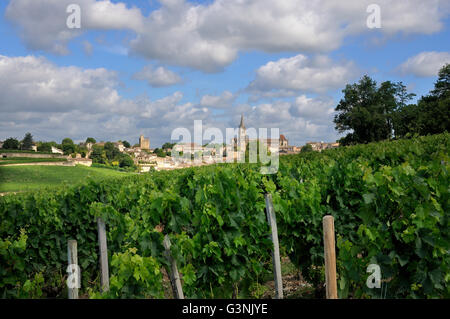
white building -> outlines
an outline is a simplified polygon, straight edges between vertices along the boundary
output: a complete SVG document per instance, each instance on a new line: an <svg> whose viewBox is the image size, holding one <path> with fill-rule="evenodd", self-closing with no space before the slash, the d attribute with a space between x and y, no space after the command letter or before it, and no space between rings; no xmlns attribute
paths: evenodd
<svg viewBox="0 0 450 319"><path fill-rule="evenodd" d="M124 147L123 143L119 142L115 142L117 143L114 143L114 145L120 152L124 152L125 150L125 145Z"/></svg>
<svg viewBox="0 0 450 319"><path fill-rule="evenodd" d="M52 147L52 153L57 154L63 154L65 153L61 150L53 146Z"/></svg>

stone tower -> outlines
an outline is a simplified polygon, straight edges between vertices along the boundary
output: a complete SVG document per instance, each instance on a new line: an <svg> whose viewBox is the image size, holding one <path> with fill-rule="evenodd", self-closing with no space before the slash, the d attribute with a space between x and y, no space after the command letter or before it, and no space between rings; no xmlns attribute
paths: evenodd
<svg viewBox="0 0 450 319"><path fill-rule="evenodd" d="M143 137L145 136L141 135L140 134L139 144L141 149L149 150L150 148L150 140Z"/></svg>
<svg viewBox="0 0 450 319"><path fill-rule="evenodd" d="M246 149L247 136L246 135L246 129L244 123L244 117L245 116L241 115L241 120L239 128L238 139L238 151L245 151Z"/></svg>

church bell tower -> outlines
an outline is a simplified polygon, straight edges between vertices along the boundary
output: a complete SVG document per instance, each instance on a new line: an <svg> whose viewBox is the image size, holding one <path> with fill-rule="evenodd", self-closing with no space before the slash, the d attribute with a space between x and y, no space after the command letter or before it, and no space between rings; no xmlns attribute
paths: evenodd
<svg viewBox="0 0 450 319"><path fill-rule="evenodd" d="M241 120L239 128L238 141L238 150L240 151L244 151L245 153L246 147L246 129L244 123L244 117L245 116L241 115Z"/></svg>

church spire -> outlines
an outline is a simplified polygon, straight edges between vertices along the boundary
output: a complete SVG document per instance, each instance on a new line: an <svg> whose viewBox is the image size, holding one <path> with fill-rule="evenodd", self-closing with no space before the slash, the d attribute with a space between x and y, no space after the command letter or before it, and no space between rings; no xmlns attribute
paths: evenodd
<svg viewBox="0 0 450 319"><path fill-rule="evenodd" d="M245 128L244 121L244 117L242 113L241 117L240 128L246 129Z"/></svg>

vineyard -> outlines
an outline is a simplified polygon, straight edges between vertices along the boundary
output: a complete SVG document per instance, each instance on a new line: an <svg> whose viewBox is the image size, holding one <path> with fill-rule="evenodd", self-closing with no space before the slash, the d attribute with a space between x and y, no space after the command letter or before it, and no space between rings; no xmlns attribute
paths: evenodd
<svg viewBox="0 0 450 319"><path fill-rule="evenodd" d="M231 298L236 289L243 293L258 284L263 277L272 271L270 230L265 213L265 193L272 194L281 248L301 272L303 277L317 289L317 296L323 297L324 274L322 216L329 214L335 218L338 288L339 298L379 298L380 290L366 287L367 266L374 263L380 265L387 298L450 298L450 177L450 133L411 139L376 143L280 157L280 167L275 175L261 175L258 164L222 164L171 171L156 172L102 181L88 180L79 186L0 197L0 298L46 298L66 296L67 241L74 238L78 243L78 259L82 275L81 292L93 298L163 298L162 267L170 267L164 253L163 240L165 235L170 236L172 256L178 264L185 296L189 298ZM110 289L108 293L100 294L96 217L100 217L106 222L110 272Z"/></svg>

